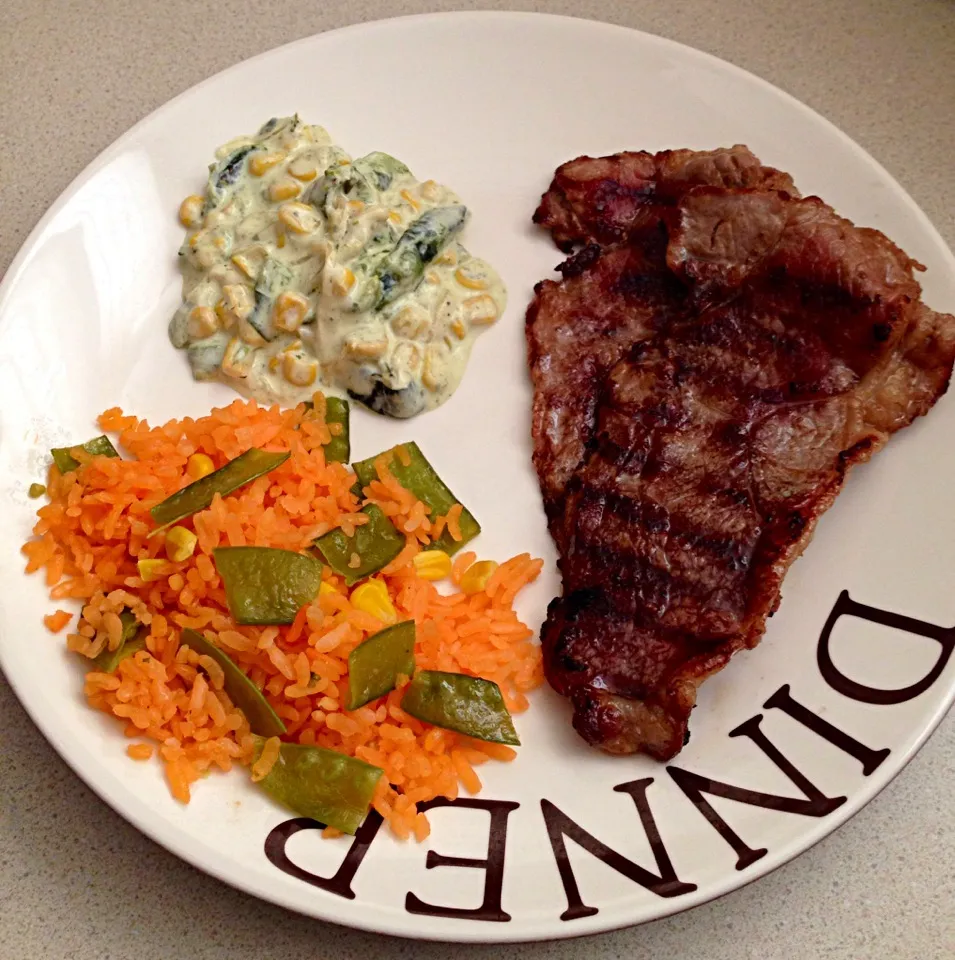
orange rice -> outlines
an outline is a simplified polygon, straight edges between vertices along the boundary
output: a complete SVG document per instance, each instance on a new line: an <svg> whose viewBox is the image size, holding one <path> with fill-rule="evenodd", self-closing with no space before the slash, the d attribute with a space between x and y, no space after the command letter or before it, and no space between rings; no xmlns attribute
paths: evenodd
<svg viewBox="0 0 955 960"><path fill-rule="evenodd" d="M479 594L443 593L416 575L412 558L446 529L460 540L459 506L443 517L429 518L426 506L398 483L388 466L392 456L407 457L402 447L377 459L378 476L358 499L353 493L354 473L344 464L326 463L322 447L332 436L324 420L324 399L317 393L315 408L278 409L240 400L197 420L187 418L153 427L114 408L99 417L102 430L116 433L133 460L77 455L81 468L65 475L50 466L47 504L39 508L34 538L24 545L28 573L44 569L52 600L80 600L83 612L66 646L90 658L121 643L120 612L128 607L149 630L145 650L123 660L115 673L87 672L84 689L90 705L120 719L128 737L139 740L126 751L135 759L149 759L154 742L174 797L188 803L191 785L208 770L251 765L253 741L247 721L223 690L224 677L217 663L178 643L181 628L197 629L226 652L265 695L288 728L284 740L330 748L364 760L385 770L372 803L397 837L424 840L431 828L417 805L438 796L456 797L461 787L473 794L482 788L476 767L490 759L508 761L517 755L510 747L478 741L415 720L399 708L403 686L355 711L346 711L348 653L386 623L353 607L343 580L324 567L323 576L333 590L325 590L286 627L239 627L230 616L211 552L218 546L259 545L302 551L317 537L340 526L349 531L366 519L358 512L364 503L375 501L406 535L406 548L376 576L385 583L400 620L414 619L417 626L416 662L419 668L461 672L496 681L511 712L527 709L526 693L542 683L540 650L512 607L517 592L538 576L543 562L523 553L501 564ZM204 452L218 467L254 446L291 452L286 463L181 523L193 529L198 539L194 554L184 562L167 561L163 536L147 537L154 528L149 509L190 482L186 469L190 455ZM164 560L161 576L145 583L139 576L138 559ZM265 776L278 746L270 745L256 766L255 777ZM51 630L63 629L72 617L60 610L44 619ZM455 559L455 583L475 556L470 552Z"/></svg>

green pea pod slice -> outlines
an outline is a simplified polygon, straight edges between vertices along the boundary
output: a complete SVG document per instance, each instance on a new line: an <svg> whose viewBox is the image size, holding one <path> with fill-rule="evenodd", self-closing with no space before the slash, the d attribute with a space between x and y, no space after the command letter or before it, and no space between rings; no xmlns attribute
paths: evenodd
<svg viewBox="0 0 955 960"><path fill-rule="evenodd" d="M179 641L202 655L206 655L213 659L222 669L224 674L224 689L234 704L245 716L253 733L263 737L280 736L286 734L286 727L259 689L225 653L201 634L189 628L183 628Z"/></svg>
<svg viewBox="0 0 955 960"><path fill-rule="evenodd" d="M324 447L326 462L336 462L347 463L350 457L350 418L348 401L335 397L326 397L325 424L341 424L343 430L337 435L333 434L331 440ZM311 401L305 401L305 406L311 410L314 406Z"/></svg>
<svg viewBox="0 0 955 960"><path fill-rule="evenodd" d="M412 676L415 668L414 652L416 636L415 622L411 620L393 625L372 635L353 650L348 658L349 686L348 710L354 710L386 694L395 688L398 675Z"/></svg>
<svg viewBox="0 0 955 960"><path fill-rule="evenodd" d="M412 493L430 508L432 517L447 514L452 507L460 502L438 475L422 453L414 441L401 444L411 461L406 467L397 456L393 456L389 465L392 473L401 485ZM435 542L431 546L452 555L481 532L480 524L464 506L459 521L462 539L456 542L446 529ZM378 479L374 463L378 455L353 464L360 488L367 487L373 480Z"/></svg>
<svg viewBox="0 0 955 960"><path fill-rule="evenodd" d="M149 534L153 536L169 526L210 506L216 494L225 496L281 465L290 456L290 452L272 452L252 448L206 476L188 485L152 508L150 514L159 527Z"/></svg>
<svg viewBox="0 0 955 960"><path fill-rule="evenodd" d="M295 744L282 743L278 758L270 771L258 784L274 799L299 815L310 818L353 835L366 815L379 780L383 773L381 769L365 762L325 748ZM253 758L259 760L265 741L256 736Z"/></svg>
<svg viewBox="0 0 955 960"><path fill-rule="evenodd" d="M334 397L327 397L326 402L326 424L340 424L343 430L337 435L333 435L329 443L324 446L326 461L347 463L350 457L350 418L349 405L347 401Z"/></svg>
<svg viewBox="0 0 955 960"><path fill-rule="evenodd" d="M120 614L120 619L123 627L120 644L115 650L104 649L93 661L94 666L97 671L105 673L114 673L123 660L137 652L146 648L146 633L133 613L129 610L123 610Z"/></svg>
<svg viewBox="0 0 955 960"><path fill-rule="evenodd" d="M50 453L61 475L76 470L81 464L73 457L70 451L76 447L80 447L92 456L104 456L112 458L119 458L119 454L107 436L102 435L86 442L69 447L53 448Z"/></svg>
<svg viewBox="0 0 955 960"><path fill-rule="evenodd" d="M315 598L321 585L321 563L313 556L281 549L248 546L244 547L218 547L213 552L216 567L223 581L229 610L238 623L248 625L288 624L292 622L300 609Z"/></svg>
<svg viewBox="0 0 955 960"><path fill-rule="evenodd" d="M369 517L369 522L356 528L354 536L348 537L338 528L316 539L315 546L335 573L343 576L348 586L375 573L393 560L405 545L406 538L376 504L369 504L361 510ZM360 557L360 566L352 568L349 564L354 553Z"/></svg>
<svg viewBox="0 0 955 960"><path fill-rule="evenodd" d="M498 686L494 682L468 675L435 671L419 671L405 689L401 704L402 709L419 720L478 739L517 746L520 742Z"/></svg>

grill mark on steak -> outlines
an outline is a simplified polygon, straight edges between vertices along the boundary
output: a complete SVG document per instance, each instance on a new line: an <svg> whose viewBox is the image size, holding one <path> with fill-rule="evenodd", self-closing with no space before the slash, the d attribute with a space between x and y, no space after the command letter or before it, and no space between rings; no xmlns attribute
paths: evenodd
<svg viewBox="0 0 955 960"><path fill-rule="evenodd" d="M927 412L947 387L955 357L955 318L922 305L914 271L924 269L879 232L854 226L815 197L800 199L788 175L764 166L744 147L700 153L685 151L578 159L560 167L535 216L563 249L587 244L562 266L563 280L540 283L526 325L532 382L534 457L563 580L563 597L553 600L541 633L546 678L573 703L575 727L585 740L612 753L644 752L665 760L681 750L699 684L740 650L755 646L778 603L784 573L809 542L819 516L832 504L849 470L882 447L891 433Z"/></svg>

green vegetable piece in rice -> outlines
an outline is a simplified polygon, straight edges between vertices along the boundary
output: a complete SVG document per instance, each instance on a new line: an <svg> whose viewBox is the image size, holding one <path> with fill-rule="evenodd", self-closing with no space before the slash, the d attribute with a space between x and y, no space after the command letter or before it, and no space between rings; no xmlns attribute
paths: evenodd
<svg viewBox="0 0 955 960"><path fill-rule="evenodd" d="M93 660L94 670L105 673L114 673L123 660L141 650L146 649L146 642L147 630L141 626L134 614L128 610L123 610L120 614L120 620L122 624L122 631L120 644L114 651L106 648Z"/></svg>
<svg viewBox="0 0 955 960"><path fill-rule="evenodd" d="M312 556L287 550L262 547L246 546L242 547L220 547L214 550L215 565L223 581L230 612L239 624L250 625L288 624L293 622L299 610L315 598L321 583L321 563Z"/></svg>
<svg viewBox="0 0 955 960"><path fill-rule="evenodd" d="M386 628L372 635L356 647L348 657L348 666L349 695L347 709L354 710L386 694L395 688L399 674L411 678L415 669L414 651L416 638L415 621L409 620Z"/></svg>
<svg viewBox="0 0 955 960"><path fill-rule="evenodd" d="M355 528L354 536L348 537L338 528L316 539L314 546L334 572L344 577L346 585L350 586L383 568L395 558L405 545L406 538L376 504L369 504L360 511L369 517L368 522ZM359 559L358 565L353 565L353 559L356 555Z"/></svg>
<svg viewBox="0 0 955 960"><path fill-rule="evenodd" d="M289 458L289 452L271 452L252 448L217 470L188 485L162 502L151 508L150 513L153 519L159 526L148 535L153 536L165 528L210 506L216 494L224 496L278 467Z"/></svg>
<svg viewBox="0 0 955 960"><path fill-rule="evenodd" d="M401 444L409 462L406 466L399 455L393 455L388 466L398 483L413 494L430 508L432 521L437 515L446 515L459 501L438 475L413 441ZM481 527L472 514L463 505L459 521L462 540L455 540L447 529L432 543L432 548L445 550L450 556L480 533ZM358 479L359 493L378 477L375 462L380 454L352 465Z"/></svg>
<svg viewBox="0 0 955 960"><path fill-rule="evenodd" d="M325 423L330 427L334 424L340 425L339 433L332 432L331 439L328 443L323 445L326 462L336 462L347 463L350 456L350 410L348 401L335 397L326 397ZM310 409L315 405L310 401L306 401L305 406Z"/></svg>
<svg viewBox="0 0 955 960"><path fill-rule="evenodd" d="M350 835L355 833L367 813L383 771L377 767L329 749L282 742L278 758L269 772L258 784L274 799L299 815L311 818ZM253 763L260 758L265 742L260 736L255 738Z"/></svg>
<svg viewBox="0 0 955 960"><path fill-rule="evenodd" d="M52 448L51 453L53 460L62 475L77 469L80 465L79 461L73 456L73 451L79 448L91 456L103 456L116 458L120 456L111 442L104 434L81 444L70 447Z"/></svg>
<svg viewBox="0 0 955 960"><path fill-rule="evenodd" d="M417 673L403 693L401 708L419 720L481 740L512 745L521 745L497 683L468 675L435 671L422 671Z"/></svg>
<svg viewBox="0 0 955 960"><path fill-rule="evenodd" d="M286 731L285 725L275 712L262 693L241 669L218 647L196 631L186 628L181 632L180 643L189 646L199 654L209 656L222 668L224 676L224 689L233 703L245 716L253 733L265 737L285 735Z"/></svg>

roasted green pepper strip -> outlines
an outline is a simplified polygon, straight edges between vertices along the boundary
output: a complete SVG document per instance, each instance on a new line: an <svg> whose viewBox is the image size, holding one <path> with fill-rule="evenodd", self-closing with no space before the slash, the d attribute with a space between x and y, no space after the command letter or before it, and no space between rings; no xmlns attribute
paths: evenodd
<svg viewBox="0 0 955 960"><path fill-rule="evenodd" d="M356 527L354 536L348 538L339 528L315 540L315 546L335 573L343 576L348 586L375 573L394 559L405 545L405 537L376 504L369 504L361 511L369 517L369 521L364 525ZM356 553L361 560L357 567L350 566L351 559Z"/></svg>
<svg viewBox="0 0 955 960"><path fill-rule="evenodd" d="M116 458L120 456L109 439L104 434L82 444L78 444L71 447L55 448L51 450L53 460L61 474L76 470L80 465L70 452L78 446L91 456L103 456Z"/></svg>
<svg viewBox="0 0 955 960"><path fill-rule="evenodd" d="M286 726L275 712L262 693L248 677L222 650L196 631L188 628L183 628L180 639L181 644L189 646L199 654L209 656L222 668L224 675L224 689L233 703L245 716L253 733L264 737L279 736L286 734Z"/></svg>
<svg viewBox="0 0 955 960"><path fill-rule="evenodd" d="M119 615L123 627L120 644L115 650L105 649L92 661L96 670L105 673L114 673L123 660L146 647L146 630L142 628L135 616L130 610L125 610Z"/></svg>
<svg viewBox="0 0 955 960"><path fill-rule="evenodd" d="M416 637L415 622L411 620L393 625L372 635L352 651L348 659L349 687L348 710L354 710L394 689L399 673L411 678L415 668L414 650Z"/></svg>
<svg viewBox="0 0 955 960"><path fill-rule="evenodd" d="M497 683L463 674L434 671L421 671L416 674L404 693L401 704L402 709L419 720L481 740L512 745L521 745Z"/></svg>
<svg viewBox="0 0 955 960"><path fill-rule="evenodd" d="M399 483L430 508L432 520L436 515L445 515L459 501L437 474L414 442L408 442L402 445L410 460L409 466L405 466L397 455L392 456L390 467L392 473ZM455 541L449 531L445 530L432 546L451 555L480 533L480 525L467 508L463 508L459 521L462 540ZM378 456L352 464L361 488L367 487L373 480L378 479L374 463Z"/></svg>
<svg viewBox="0 0 955 960"><path fill-rule="evenodd" d="M268 774L257 784L275 799L299 815L311 818L349 834L354 834L366 814L383 771L379 768L337 752L319 747L282 743L278 758ZM265 741L256 736L253 762L259 760Z"/></svg>
<svg viewBox="0 0 955 960"><path fill-rule="evenodd" d="M222 579L230 612L238 623L248 625L286 624L292 622L301 608L312 601L317 594L321 583L321 563L312 556L287 550L261 547L221 547L214 550L215 565Z"/></svg>
<svg viewBox="0 0 955 960"><path fill-rule="evenodd" d="M160 525L150 536L188 516L207 508L212 502L216 494L224 496L278 467L290 456L289 452L270 452L252 448L206 476L188 485L162 502L151 508L150 513L155 522Z"/></svg>

